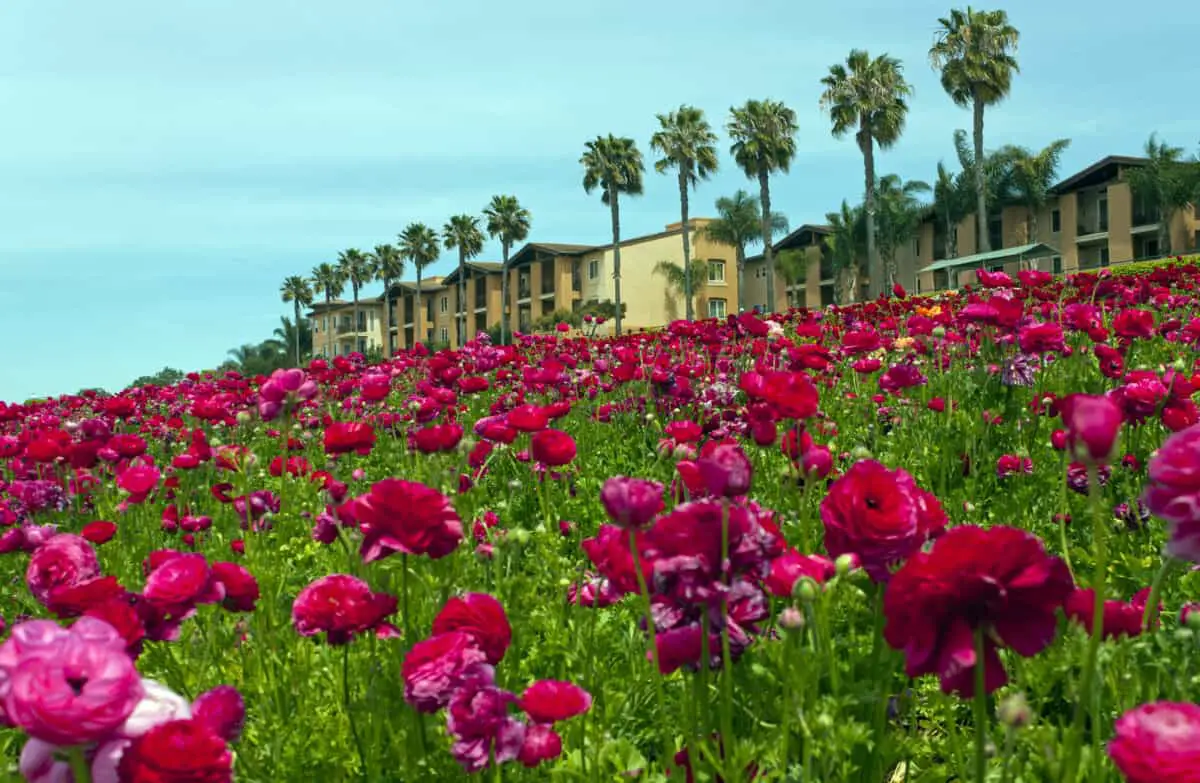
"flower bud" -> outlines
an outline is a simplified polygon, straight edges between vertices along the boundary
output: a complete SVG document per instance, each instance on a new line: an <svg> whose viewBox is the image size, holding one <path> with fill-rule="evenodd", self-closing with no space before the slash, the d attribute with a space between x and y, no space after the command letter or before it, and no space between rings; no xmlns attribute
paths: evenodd
<svg viewBox="0 0 1200 783"><path fill-rule="evenodd" d="M1005 697L997 707L997 716L1001 723L1013 729L1018 729L1027 726L1032 720L1033 715L1024 693L1018 692Z"/></svg>
<svg viewBox="0 0 1200 783"><path fill-rule="evenodd" d="M817 584L811 578L805 577L801 577L796 583L793 589L793 594L802 601L806 603L810 603L814 601L818 592Z"/></svg>
<svg viewBox="0 0 1200 783"><path fill-rule="evenodd" d="M835 561L835 572L837 576L843 577L850 573L858 564L857 559L854 554L842 554Z"/></svg>
<svg viewBox="0 0 1200 783"><path fill-rule="evenodd" d="M802 612L795 607L789 606L782 610L779 616L779 625L786 630L791 631L799 631L803 629L805 625L805 618Z"/></svg>

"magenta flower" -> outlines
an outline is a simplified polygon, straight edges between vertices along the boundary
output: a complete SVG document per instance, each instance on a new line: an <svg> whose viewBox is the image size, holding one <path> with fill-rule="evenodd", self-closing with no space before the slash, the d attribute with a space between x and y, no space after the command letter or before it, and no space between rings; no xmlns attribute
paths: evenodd
<svg viewBox="0 0 1200 783"><path fill-rule="evenodd" d="M601 501L609 517L619 526L625 528L642 528L649 524L664 508L664 487L659 482L622 476L615 476L606 481L601 491Z"/></svg>

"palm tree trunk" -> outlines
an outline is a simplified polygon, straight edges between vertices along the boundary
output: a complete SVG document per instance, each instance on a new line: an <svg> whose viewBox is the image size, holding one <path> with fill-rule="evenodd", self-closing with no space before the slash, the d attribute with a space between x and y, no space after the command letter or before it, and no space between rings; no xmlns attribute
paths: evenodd
<svg viewBox="0 0 1200 783"><path fill-rule="evenodd" d="M950 212L947 210L944 216L946 234L945 243L945 258L950 259L955 258L957 252L954 225L952 221Z"/></svg>
<svg viewBox="0 0 1200 783"><path fill-rule="evenodd" d="M875 232L875 177L873 139L865 134L859 142L864 159L865 188L866 236L868 275L868 291L871 299L877 298L883 290L883 270L877 247Z"/></svg>
<svg viewBox="0 0 1200 783"><path fill-rule="evenodd" d="M354 320L353 325L353 352L358 350L359 340L359 319L360 315L359 304L359 288L357 284L352 284L353 302L353 316Z"/></svg>
<svg viewBox="0 0 1200 783"><path fill-rule="evenodd" d="M765 171L760 171L758 175L760 190L760 200L762 209L761 226L763 246L764 250L763 254L767 273L767 285L768 313L774 313L777 308L775 296L775 268L771 230L771 207L769 185L769 174Z"/></svg>
<svg viewBox="0 0 1200 783"><path fill-rule="evenodd" d="M689 220L688 210L689 206L687 170L681 164L679 175L679 182L681 205L681 215L684 280L684 292L686 320L692 321L694 316L692 299L693 293L693 282L691 276L690 251Z"/></svg>
<svg viewBox="0 0 1200 783"><path fill-rule="evenodd" d="M990 252L991 248L988 226L985 159L983 142L984 122L984 104L981 98L976 94L973 103L973 134L975 163L977 230L978 237L977 252Z"/></svg>
<svg viewBox="0 0 1200 783"><path fill-rule="evenodd" d="M325 302L327 306L326 315L325 348L324 354L327 359L332 358L333 340L333 334L336 329L336 320L330 315L332 300L330 289L325 288Z"/></svg>
<svg viewBox="0 0 1200 783"><path fill-rule="evenodd" d="M422 285L422 266L416 265L416 292L414 296L414 311L413 315L414 329L414 347L416 343L423 342L422 319L424 312L424 307Z"/></svg>
<svg viewBox="0 0 1200 783"><path fill-rule="evenodd" d="M383 299L385 307L385 321L386 335L385 344L387 348L387 358L389 358L394 354L395 350L392 334L392 307L390 293L390 280L385 279L384 282L385 289Z"/></svg>
<svg viewBox="0 0 1200 783"><path fill-rule="evenodd" d="M294 336L295 350L296 366L299 367L301 363L300 322L301 313L299 300L295 298L294 303Z"/></svg>
<svg viewBox="0 0 1200 783"><path fill-rule="evenodd" d="M509 277L509 263L510 245L507 241L503 241L502 246L501 307L500 340L500 345L507 345L507 337L509 297L508 279Z"/></svg>
<svg viewBox="0 0 1200 783"><path fill-rule="evenodd" d="M609 190L613 245L613 263L614 297L616 310L615 317L615 335L619 338L622 334L622 325L623 321L622 312L621 285L620 238L619 195L615 189Z"/></svg>
<svg viewBox="0 0 1200 783"><path fill-rule="evenodd" d="M465 252L460 246L457 287L458 299L457 318L458 322L455 348L461 348L465 341L466 314L465 277Z"/></svg>
<svg viewBox="0 0 1200 783"><path fill-rule="evenodd" d="M745 308L745 280L744 276L745 268L745 249L744 245L740 244L735 248L736 268L738 288L738 297L737 304L739 313L744 312Z"/></svg>
<svg viewBox="0 0 1200 783"><path fill-rule="evenodd" d="M1159 256L1163 257L1171 255L1172 251L1171 245L1170 226L1171 221L1174 216L1167 208L1160 208L1159 213L1160 217L1158 230L1159 238Z"/></svg>

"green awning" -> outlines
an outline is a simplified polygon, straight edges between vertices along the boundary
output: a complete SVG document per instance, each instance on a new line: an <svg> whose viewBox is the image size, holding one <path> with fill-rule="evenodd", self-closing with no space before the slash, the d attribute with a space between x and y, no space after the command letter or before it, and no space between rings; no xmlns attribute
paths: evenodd
<svg viewBox="0 0 1200 783"><path fill-rule="evenodd" d="M1037 258L1059 255L1059 250L1043 243L1033 243L994 251L947 259L940 260L920 270L920 272L932 272L955 268L977 266L981 267L990 263Z"/></svg>

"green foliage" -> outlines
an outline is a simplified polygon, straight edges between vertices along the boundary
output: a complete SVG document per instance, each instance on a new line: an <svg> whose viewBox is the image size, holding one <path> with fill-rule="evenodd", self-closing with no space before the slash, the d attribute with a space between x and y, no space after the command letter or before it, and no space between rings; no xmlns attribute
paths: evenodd
<svg viewBox="0 0 1200 783"><path fill-rule="evenodd" d="M176 384L185 378L185 373L178 369L170 367L165 367L155 374L141 376L133 380L129 385L132 387L138 387L150 385L159 386L168 386Z"/></svg>

